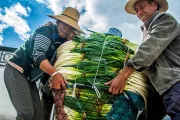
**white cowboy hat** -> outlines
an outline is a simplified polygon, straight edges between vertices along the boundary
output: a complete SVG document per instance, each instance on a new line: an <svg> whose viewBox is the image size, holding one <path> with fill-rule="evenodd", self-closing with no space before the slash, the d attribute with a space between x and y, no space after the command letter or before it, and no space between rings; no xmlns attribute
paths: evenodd
<svg viewBox="0 0 180 120"><path fill-rule="evenodd" d="M80 18L80 14L77 9L71 7L67 7L61 14L57 15L48 15L48 16L57 20L59 20L66 23L74 28L79 32L84 34L84 33L80 28L78 24L79 18Z"/></svg>
<svg viewBox="0 0 180 120"><path fill-rule="evenodd" d="M134 9L134 7L135 3L139 1L140 0L130 0L126 3L125 8L126 12L130 14L136 15L136 13ZM160 12L164 12L167 11L168 7L168 3L167 0L155 0L159 5L159 10Z"/></svg>

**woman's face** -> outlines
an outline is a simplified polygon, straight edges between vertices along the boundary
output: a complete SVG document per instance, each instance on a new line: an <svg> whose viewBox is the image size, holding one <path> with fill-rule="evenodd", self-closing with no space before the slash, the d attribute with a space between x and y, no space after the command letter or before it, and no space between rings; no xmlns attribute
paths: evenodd
<svg viewBox="0 0 180 120"><path fill-rule="evenodd" d="M65 38L69 36L74 30L75 29L71 26L61 21L60 20L57 24L58 33L61 38Z"/></svg>
<svg viewBox="0 0 180 120"><path fill-rule="evenodd" d="M73 39L75 35L75 33L73 31L67 38L67 40L73 40Z"/></svg>

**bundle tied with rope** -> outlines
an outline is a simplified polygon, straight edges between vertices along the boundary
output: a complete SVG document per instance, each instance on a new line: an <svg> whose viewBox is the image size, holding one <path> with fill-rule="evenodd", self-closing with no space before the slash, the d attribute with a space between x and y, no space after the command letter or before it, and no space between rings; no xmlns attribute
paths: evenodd
<svg viewBox="0 0 180 120"><path fill-rule="evenodd" d="M116 36L108 35L97 33L93 33L87 38L80 36L76 36L73 41L69 41L65 43L58 48L57 55L57 60L54 65L57 71L62 74L64 78L69 81L68 88L64 91L57 91L53 93L54 95L56 106L56 119L61 120L72 120L77 119L81 120L86 119L101 119L112 118L114 111L112 113L113 109L112 105L121 95L128 96L132 94L128 92L133 92L134 96L138 95L143 99L139 109L145 108L146 102L148 85L146 83L147 80L143 74L135 71L128 79L125 89L124 94L113 96L108 93L108 86L104 86L104 83L114 78L123 67L125 62L128 58L134 54L134 50L131 49L132 43L128 41L125 42L124 40Z"/></svg>

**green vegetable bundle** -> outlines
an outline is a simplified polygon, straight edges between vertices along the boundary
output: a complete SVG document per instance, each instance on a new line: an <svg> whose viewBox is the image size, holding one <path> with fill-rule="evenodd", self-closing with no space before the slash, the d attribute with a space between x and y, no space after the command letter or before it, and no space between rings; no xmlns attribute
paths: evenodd
<svg viewBox="0 0 180 120"><path fill-rule="evenodd" d="M84 77L85 75L85 79L89 78L89 80L93 80L96 75L97 82L104 82L111 79L116 76L118 71L122 68L123 68L125 59L127 53L133 54L134 52L133 50L129 48L124 44L123 45L122 39L116 36L106 36L103 34L95 33L90 36L90 37L86 38L82 37L75 37L73 41L69 41L63 44L58 50L58 55L57 53L58 58L57 62L55 64L56 69L61 71L62 74L65 75L64 77L73 82L74 80L78 79L78 82L86 82L88 81L84 81ZM102 78L105 81L101 81Z"/></svg>
<svg viewBox="0 0 180 120"><path fill-rule="evenodd" d="M113 79L124 66L124 63L128 55L132 56L135 52L131 48L135 48L136 44L133 44L128 41L124 42L123 39L116 36L102 34L98 33L95 33L86 38L81 36L74 37L73 41L69 41L65 43L58 48L57 56L57 60L54 66L68 81L71 87L67 88L64 102L66 114L68 115L68 119L75 120L80 120L84 118L89 119L105 119L105 115L109 112L112 104L116 97L111 95L107 93L108 87L103 84L108 81ZM126 88L136 92L138 92L135 86L134 89L130 89L133 84L135 83L129 82ZM138 87L139 92L144 91ZM141 85L144 86L146 85Z"/></svg>

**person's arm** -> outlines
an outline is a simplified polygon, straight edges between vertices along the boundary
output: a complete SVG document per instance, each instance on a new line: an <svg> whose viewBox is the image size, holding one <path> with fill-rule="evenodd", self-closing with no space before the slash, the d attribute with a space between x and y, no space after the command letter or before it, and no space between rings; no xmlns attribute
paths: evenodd
<svg viewBox="0 0 180 120"><path fill-rule="evenodd" d="M61 85L64 89L66 88L65 83L63 76L59 73L53 74L57 71L56 70L49 62L46 57L46 53L48 50L51 44L51 40L49 38L51 37L50 34L46 34L50 31L46 31L49 29L46 29L42 31L37 33L34 39L34 43L32 57L33 60L37 67L38 66L39 66L41 70L51 76L53 75L52 79L51 81L52 85L51 87L55 89L60 89L61 87Z"/></svg>
<svg viewBox="0 0 180 120"><path fill-rule="evenodd" d="M40 64L40 69L49 75L53 77L51 77L52 81L51 79L51 84L50 85L52 86L49 86L55 89L60 89L62 87L64 89L66 89L66 83L67 83L64 79L62 75L59 73L55 73L56 71L56 69L51 65L47 59L45 60L43 60Z"/></svg>

